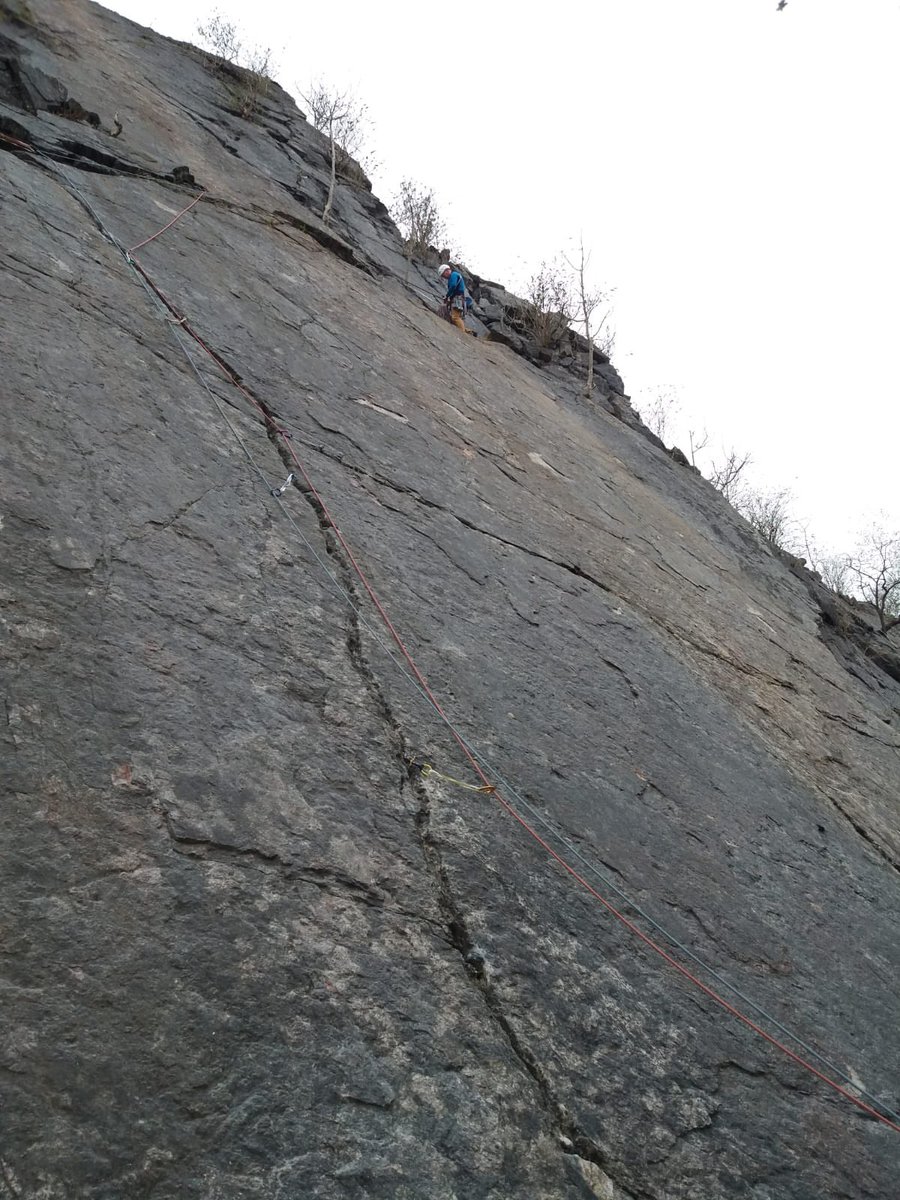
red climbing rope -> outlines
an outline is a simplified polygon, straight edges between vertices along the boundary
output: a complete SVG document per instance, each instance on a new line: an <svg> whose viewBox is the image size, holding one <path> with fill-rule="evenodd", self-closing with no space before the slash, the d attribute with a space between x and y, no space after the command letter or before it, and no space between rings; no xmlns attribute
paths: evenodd
<svg viewBox="0 0 900 1200"><path fill-rule="evenodd" d="M263 406L240 382L223 362L189 326L185 325L186 330L261 414L268 428L279 436L346 555L353 569L372 601L388 631L435 710L442 717L451 733L484 785L490 787L497 801L548 854L575 880L606 908L619 921L645 944L726 1011L847 1100L900 1134L900 1127L825 1074L759 1025L683 965L603 896L521 816L490 780L446 714L395 626L321 495L315 487L285 430L278 426Z"/></svg>
<svg viewBox="0 0 900 1200"><path fill-rule="evenodd" d="M0 140L1 140L25 151L34 152L34 147L26 142L7 134L0 132Z"/></svg>
<svg viewBox="0 0 900 1200"><path fill-rule="evenodd" d="M501 805L543 848L553 859L627 928L682 975L728 1012L798 1064L869 1115L876 1118L899 1134L900 1127L877 1110L850 1092L764 1029L695 975L607 900L581 875L495 790L494 794Z"/></svg>
<svg viewBox="0 0 900 1200"><path fill-rule="evenodd" d="M853 1105L899 1134L900 1126L844 1087L767 1031L681 963L601 894L523 817L490 780L463 738L447 716L399 633L321 495L316 488L293 445L288 432L278 424L267 409L241 382L235 373L192 327L187 319L164 294L137 260L130 258L134 251L159 237L202 198L204 192L164 227L127 252L129 261L183 329L214 363L231 383L259 412L268 431L281 439L288 453L387 629L429 701L444 722L476 773L500 805L568 875L606 908L608 912L644 944L724 1010Z"/></svg>
<svg viewBox="0 0 900 1200"><path fill-rule="evenodd" d="M178 213L165 225L155 233L128 249L126 254L131 255L137 250L155 240L169 229L197 204L207 195L206 191L202 191L195 199Z"/></svg>

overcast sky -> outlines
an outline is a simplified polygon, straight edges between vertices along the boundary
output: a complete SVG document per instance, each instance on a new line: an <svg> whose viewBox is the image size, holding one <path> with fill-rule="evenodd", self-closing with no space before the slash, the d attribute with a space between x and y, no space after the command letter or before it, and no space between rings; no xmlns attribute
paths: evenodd
<svg viewBox="0 0 900 1200"><path fill-rule="evenodd" d="M175 38L197 41L197 24L216 10L238 24L245 42L273 49L278 81L295 93L317 78L353 91L369 105L377 192L388 202L403 176L432 187L442 203L453 247L475 271L519 289L539 264L584 238L597 282L614 288L615 362L639 410L661 389L675 390L682 410L672 436L687 450L687 428L710 431L709 452L732 447L752 452L755 483L794 491L793 510L828 549L850 548L856 530L882 512L892 527L900 527L900 254L897 120L900 112L900 0L792 0L778 13L775 0L571 0L529 5L484 0L476 5L347 0L337 7L263 0L113 0L109 7Z"/></svg>

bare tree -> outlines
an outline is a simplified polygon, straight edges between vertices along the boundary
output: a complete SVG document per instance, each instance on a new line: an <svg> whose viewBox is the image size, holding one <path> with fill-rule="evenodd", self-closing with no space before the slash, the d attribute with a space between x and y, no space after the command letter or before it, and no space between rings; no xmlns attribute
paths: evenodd
<svg viewBox="0 0 900 1200"><path fill-rule="evenodd" d="M328 223L331 215L336 184L338 144L341 129L349 118L348 102L343 93L331 92L322 84L316 84L310 90L310 94L300 93L309 107L314 127L327 136L329 143L330 170L328 191L322 215L323 222Z"/></svg>
<svg viewBox="0 0 900 1200"><path fill-rule="evenodd" d="M242 80L236 94L241 115L250 121L255 119L262 101L268 93L273 67L271 49L255 46L244 52L243 61L239 64L243 71Z"/></svg>
<svg viewBox="0 0 900 1200"><path fill-rule="evenodd" d="M852 589L849 580L846 554L825 553L820 548L811 534L808 525L804 524L802 528L803 542L803 553L810 570L817 573L826 587L839 595L847 597Z"/></svg>
<svg viewBox="0 0 900 1200"><path fill-rule="evenodd" d="M216 11L206 21L197 24L197 34L208 50L211 69L217 74L223 74L223 62L238 70L227 73L232 77L228 85L241 116L251 121L256 118L261 102L268 92L273 68L273 58L271 50L260 46L244 47L238 37L236 25Z"/></svg>
<svg viewBox="0 0 900 1200"><path fill-rule="evenodd" d="M329 139L330 177L328 193L322 219L327 222L331 215L337 178L339 174L353 182L361 182L366 176L361 160L370 123L367 114L368 108L349 92L335 91L322 81L311 83L306 92L299 92L309 109L309 117L314 127Z"/></svg>
<svg viewBox="0 0 900 1200"><path fill-rule="evenodd" d="M745 469L751 462L751 457L749 453L741 453L732 448L721 462L712 461L708 478L713 485L730 503L735 504L740 494L743 484L742 476Z"/></svg>
<svg viewBox="0 0 900 1200"><path fill-rule="evenodd" d="M791 531L794 520L790 511L792 495L789 489L779 489L769 492L747 486L743 490L735 502L735 507L766 541L779 549L790 551Z"/></svg>
<svg viewBox="0 0 900 1200"><path fill-rule="evenodd" d="M524 316L524 325L540 346L546 349L557 347L563 339L576 312L576 302L568 274L559 263L544 261L537 272L529 280L526 289Z"/></svg>
<svg viewBox="0 0 900 1200"><path fill-rule="evenodd" d="M390 212L402 235L408 256L424 257L430 247L436 247L447 238L444 223L439 213L433 191L408 179L402 181L400 188L391 205Z"/></svg>
<svg viewBox="0 0 900 1200"><path fill-rule="evenodd" d="M358 158L363 149L368 125L367 106L358 100L349 92L336 91L321 80L309 85L308 91L301 94L309 109L309 116L315 128L334 140L339 150L349 157Z"/></svg>
<svg viewBox="0 0 900 1200"><path fill-rule="evenodd" d="M877 527L868 532L860 549L846 558L847 573L864 600L873 605L879 618L882 633L886 633L900 622L900 533L889 534L883 528Z"/></svg>
<svg viewBox="0 0 900 1200"><path fill-rule="evenodd" d="M837 594L846 596L851 590L849 561L846 554L839 554L824 557L815 563L815 568L820 575L824 584ZM810 559L811 564L814 559Z"/></svg>
<svg viewBox="0 0 900 1200"><path fill-rule="evenodd" d="M611 293L600 288L591 288L586 281L586 273L589 266L590 254L586 254L582 237L579 242L579 256L575 263L566 260L573 273L575 281L574 307L577 313L577 318L583 325L585 339L587 343L587 370L585 388L585 396L590 397L593 392L594 360L594 350L612 311L609 305ZM602 344L598 347L608 358L615 335L608 329ZM595 323L594 314L604 304L607 309Z"/></svg>
<svg viewBox="0 0 900 1200"><path fill-rule="evenodd" d="M232 64L237 64L240 59L242 47L237 35L237 28L234 22L227 21L219 11L213 11L206 20L197 24L196 32L212 54Z"/></svg>
<svg viewBox="0 0 900 1200"><path fill-rule="evenodd" d="M671 433L671 423L681 406L676 391L671 387L665 387L657 392L655 396L646 406L642 404L641 417L646 426L665 444Z"/></svg>
<svg viewBox="0 0 900 1200"><path fill-rule="evenodd" d="M696 457L699 452L706 448L709 441L709 434L705 428L701 434L691 428L688 432L691 465L696 468Z"/></svg>

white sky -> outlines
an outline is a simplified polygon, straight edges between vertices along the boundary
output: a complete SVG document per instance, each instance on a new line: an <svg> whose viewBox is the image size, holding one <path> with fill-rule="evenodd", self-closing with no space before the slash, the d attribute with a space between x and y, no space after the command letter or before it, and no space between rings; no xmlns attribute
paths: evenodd
<svg viewBox="0 0 900 1200"><path fill-rule="evenodd" d="M881 511L891 527L900 527L900 388L896 358L900 345L900 200L897 123L900 103L900 0L792 0L778 13L775 0L565 0L535 4L490 0L469 4L405 0L346 0L336 8L276 0L108 0L110 7L167 35L196 42L197 24L215 11L238 24L245 41L273 49L280 83L295 94L315 78L352 91L369 106L377 192L388 203L403 176L435 189L449 226L451 245L476 272L519 289L542 260L571 249L582 231L598 282L615 288L616 365L637 408L665 387L675 388L682 409L674 438L687 451L687 428L710 432L709 452L732 447L752 452L755 483L793 489L793 511L828 549L850 548L857 530Z"/></svg>

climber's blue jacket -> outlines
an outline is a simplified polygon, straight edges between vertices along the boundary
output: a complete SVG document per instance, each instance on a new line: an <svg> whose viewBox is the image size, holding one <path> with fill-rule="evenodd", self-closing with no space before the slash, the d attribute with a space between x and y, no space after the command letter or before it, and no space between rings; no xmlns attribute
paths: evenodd
<svg viewBox="0 0 900 1200"><path fill-rule="evenodd" d="M447 291L446 300L452 303L458 301L455 307L468 309L472 307L472 300L468 293L464 279L459 271L453 269L447 281Z"/></svg>
<svg viewBox="0 0 900 1200"><path fill-rule="evenodd" d="M447 294L446 299L451 300L457 297L463 297L466 293L466 286L463 278L459 271L453 269L447 281Z"/></svg>

